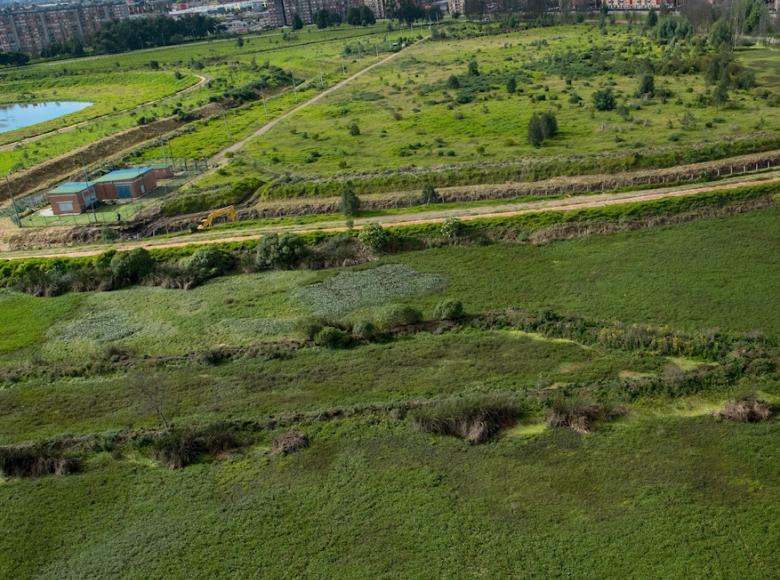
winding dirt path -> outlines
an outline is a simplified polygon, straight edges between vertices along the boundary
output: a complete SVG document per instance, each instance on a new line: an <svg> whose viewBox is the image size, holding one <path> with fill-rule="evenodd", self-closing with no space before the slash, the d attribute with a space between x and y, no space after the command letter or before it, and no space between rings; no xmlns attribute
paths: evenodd
<svg viewBox="0 0 780 580"><path fill-rule="evenodd" d="M418 42L410 45L358 71L352 75L338 82L331 87L319 93L267 123L245 138L231 145L213 156L210 160L211 170L197 177L200 179L216 171L229 161L229 157L241 150L247 143L265 134L275 127L280 123L342 88L368 72L395 59L410 48L428 39L424 38Z"/></svg>
<svg viewBox="0 0 780 580"><path fill-rule="evenodd" d="M726 191L744 187L780 183L780 176L773 174L762 179L707 186L676 188L662 188L613 194L583 195L564 199L475 207L444 209L402 214L397 214L368 218L355 219L355 229L360 229L370 222L380 223L386 227L397 227L441 223L452 217L465 221L514 216L540 212L565 212L575 210L695 195L713 191ZM258 240L265 234L284 231L300 233L327 232L341 232L349 231L342 220L295 226L272 226L260 227L242 235L231 235L229 230L217 233L213 238L202 238L203 234L190 234L174 238L86 246L76 250L68 248L6 252L0 252L0 259L18 259L34 257L83 257L97 255L109 249L126 250L142 247L148 249L160 249L209 244Z"/></svg>

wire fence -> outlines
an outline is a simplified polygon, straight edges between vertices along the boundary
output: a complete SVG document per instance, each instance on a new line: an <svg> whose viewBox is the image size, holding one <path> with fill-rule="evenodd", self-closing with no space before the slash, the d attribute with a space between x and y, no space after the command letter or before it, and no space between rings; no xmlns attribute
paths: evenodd
<svg viewBox="0 0 780 580"><path fill-rule="evenodd" d="M46 191L37 192L14 200L6 207L0 209L0 217L8 217L19 228L30 227L38 228L96 224L116 224L134 219L143 208L149 206L152 200L166 196L178 190L183 183L207 170L209 165L206 159L177 159L162 158L147 160L138 166L164 165L171 166L175 177L161 181L156 189L142 198L124 203L109 203L101 202L79 214L67 215L46 214L43 210L50 204ZM117 168L102 168L101 174Z"/></svg>

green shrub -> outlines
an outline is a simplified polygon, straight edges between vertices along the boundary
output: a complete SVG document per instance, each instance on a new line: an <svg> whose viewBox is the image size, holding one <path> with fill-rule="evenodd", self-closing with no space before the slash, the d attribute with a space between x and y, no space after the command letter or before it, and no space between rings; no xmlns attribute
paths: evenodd
<svg viewBox="0 0 780 580"><path fill-rule="evenodd" d="M353 335L357 340L370 341L375 339L377 335L377 330L374 324L369 321L358 321L353 325L352 332Z"/></svg>
<svg viewBox="0 0 780 580"><path fill-rule="evenodd" d="M357 215L361 204L359 197L355 193L352 184L348 182L343 186L341 194L341 211L345 216L350 217Z"/></svg>
<svg viewBox="0 0 780 580"><path fill-rule="evenodd" d="M617 105L617 102L614 94L611 88L607 88L601 90L595 91L592 96L595 108L600 111L610 111L615 109Z"/></svg>
<svg viewBox="0 0 780 580"><path fill-rule="evenodd" d="M461 319L464 315L464 310L462 302L451 299L446 299L437 304L434 310L434 318L441 320L456 320Z"/></svg>
<svg viewBox="0 0 780 580"><path fill-rule="evenodd" d="M225 452L240 447L243 443L236 428L228 423L216 423L202 428L171 428L152 442L152 452L156 459L166 466L172 469L178 469L194 463L201 454Z"/></svg>
<svg viewBox="0 0 780 580"><path fill-rule="evenodd" d="M350 346L353 338L346 332L338 328L331 326L324 326L314 337L314 343L318 346L322 346L333 349L337 349L346 348Z"/></svg>
<svg viewBox="0 0 780 580"><path fill-rule="evenodd" d="M138 248L127 252L120 252L113 256L110 263L110 268L113 275L114 279L118 286L123 286L136 283L138 282L152 271L154 267L154 262L151 256L147 250L143 248Z"/></svg>
<svg viewBox="0 0 780 580"><path fill-rule="evenodd" d="M199 248L188 258L183 261L184 268L190 272L199 283L218 276L222 276L232 270L235 266L235 257L231 252L212 245L208 245Z"/></svg>
<svg viewBox="0 0 780 580"><path fill-rule="evenodd" d="M465 225L461 220L451 217L441 224L441 233L444 238L449 241L456 241L465 235Z"/></svg>
<svg viewBox="0 0 780 580"><path fill-rule="evenodd" d="M412 307L403 305L395 305L387 308L380 314L380 323L382 327L387 328L416 324L422 320L422 313L418 310Z"/></svg>
<svg viewBox="0 0 780 580"><path fill-rule="evenodd" d="M358 239L366 246L376 253L380 253L386 250L391 240L391 233L386 229L377 223L370 223L358 233Z"/></svg>
<svg viewBox="0 0 780 580"><path fill-rule="evenodd" d="M437 203L440 201L440 197L438 193L434 187L432 183L427 183L423 188L421 196L421 203L428 205L429 204Z"/></svg>
<svg viewBox="0 0 780 580"><path fill-rule="evenodd" d="M273 269L292 269L299 265L301 261L306 255L306 248L304 240L302 238L291 233L286 233L280 236L274 233L264 236L257 250L256 258L255 262L257 267L262 270Z"/></svg>
<svg viewBox="0 0 780 580"><path fill-rule="evenodd" d="M14 277L13 285L16 290L30 294L37 297L52 297L61 295L68 291L70 287L70 281L68 275L60 269L43 270L38 268L31 268Z"/></svg>

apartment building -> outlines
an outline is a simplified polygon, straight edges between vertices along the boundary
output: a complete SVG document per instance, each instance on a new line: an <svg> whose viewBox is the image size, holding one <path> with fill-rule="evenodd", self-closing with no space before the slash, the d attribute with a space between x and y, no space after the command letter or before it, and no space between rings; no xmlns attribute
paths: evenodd
<svg viewBox="0 0 780 580"><path fill-rule="evenodd" d="M47 47L54 44L64 44L74 39L85 40L94 34L103 22L114 19L122 19L130 17L130 9L126 3L109 4L73 5L61 4L0 11L0 52L22 52L30 54L37 54Z"/></svg>

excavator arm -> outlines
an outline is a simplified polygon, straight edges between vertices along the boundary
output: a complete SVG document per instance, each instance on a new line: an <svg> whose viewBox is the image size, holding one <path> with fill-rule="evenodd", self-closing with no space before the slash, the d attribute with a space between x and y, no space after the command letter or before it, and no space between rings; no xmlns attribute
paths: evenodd
<svg viewBox="0 0 780 580"><path fill-rule="evenodd" d="M227 207L218 209L211 212L203 219L202 219L196 229L202 230L211 227L215 219L224 216L228 216L231 223L235 223L236 219L235 206L229 206Z"/></svg>

